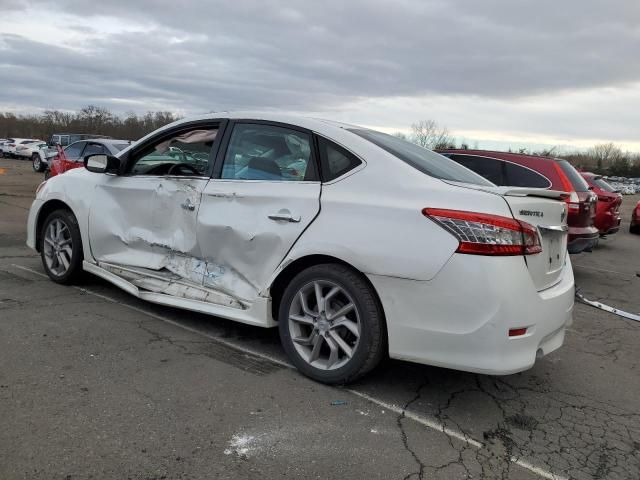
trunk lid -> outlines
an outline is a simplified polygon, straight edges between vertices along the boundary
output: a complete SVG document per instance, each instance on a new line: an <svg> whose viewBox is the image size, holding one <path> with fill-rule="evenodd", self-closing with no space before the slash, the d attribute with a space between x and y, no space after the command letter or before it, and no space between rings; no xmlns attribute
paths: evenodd
<svg viewBox="0 0 640 480"><path fill-rule="evenodd" d="M448 181L447 183L467 188L471 188L484 191L502 196L509 207L514 218L530 224L536 228L540 237L542 252L537 254L525 255L524 259L537 292L551 287L560 281L567 254L568 230L568 210L567 203L570 197L574 196L575 192L571 193L544 189L512 187L489 187Z"/></svg>
<svg viewBox="0 0 640 480"><path fill-rule="evenodd" d="M510 208L515 219L531 224L537 228L540 238L542 249L542 253L524 256L530 274L536 289L540 291L551 287L560 281L567 253L567 240L568 236L567 215L566 194L549 190L537 191L526 191L530 189L513 189L502 194Z"/></svg>

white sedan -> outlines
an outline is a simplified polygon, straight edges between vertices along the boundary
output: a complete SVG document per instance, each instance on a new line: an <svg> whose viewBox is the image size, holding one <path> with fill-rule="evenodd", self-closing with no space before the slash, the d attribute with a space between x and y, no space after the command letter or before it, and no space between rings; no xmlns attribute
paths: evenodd
<svg viewBox="0 0 640 480"><path fill-rule="evenodd" d="M71 283L85 269L142 299L259 326L279 328L282 343L292 362L306 375L326 383L349 383L373 368L384 356L486 374L508 374L530 368L538 358L560 347L573 310L574 282L567 246L566 205L561 192L496 186L447 158L393 136L360 127L288 115L242 114L185 119L157 130L113 157L102 154L85 157L86 168L74 169L40 185L28 219L28 245L40 252L47 275L57 283Z"/></svg>
<svg viewBox="0 0 640 480"><path fill-rule="evenodd" d="M16 157L32 158L35 153L37 155L40 149L48 147L46 143L40 140L33 140L25 144L24 142L16 146L15 153Z"/></svg>

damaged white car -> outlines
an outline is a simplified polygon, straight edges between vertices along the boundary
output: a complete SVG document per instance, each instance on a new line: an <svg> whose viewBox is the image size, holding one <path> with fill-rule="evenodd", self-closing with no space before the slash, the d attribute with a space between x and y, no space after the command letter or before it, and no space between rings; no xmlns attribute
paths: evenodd
<svg viewBox="0 0 640 480"><path fill-rule="evenodd" d="M397 138L368 129L326 121L275 114L239 114L183 120L159 129L115 156L93 155L85 158L86 169L75 169L41 184L28 216L28 245L40 252L46 273L57 283L72 283L84 269L142 299L263 327L279 327L282 343L292 362L306 375L326 383L351 382L373 368L383 356L487 374L507 374L530 368L538 357L560 347L573 311L574 281L567 249L566 205L561 192L496 186L447 158Z"/></svg>

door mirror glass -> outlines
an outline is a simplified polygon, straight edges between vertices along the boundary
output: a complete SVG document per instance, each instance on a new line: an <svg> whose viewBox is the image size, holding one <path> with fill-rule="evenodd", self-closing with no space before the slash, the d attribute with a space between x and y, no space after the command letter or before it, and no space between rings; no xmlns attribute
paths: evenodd
<svg viewBox="0 0 640 480"><path fill-rule="evenodd" d="M95 154L84 157L84 164L86 169L95 173L108 173L117 174L120 166L119 160L115 157L102 154Z"/></svg>

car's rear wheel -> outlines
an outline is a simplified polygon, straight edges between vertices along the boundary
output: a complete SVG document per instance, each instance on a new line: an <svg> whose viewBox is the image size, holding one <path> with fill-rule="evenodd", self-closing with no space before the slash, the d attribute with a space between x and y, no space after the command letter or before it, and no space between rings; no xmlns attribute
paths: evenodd
<svg viewBox="0 0 640 480"><path fill-rule="evenodd" d="M640 234L640 225L631 225L629 231L633 234Z"/></svg>
<svg viewBox="0 0 640 480"><path fill-rule="evenodd" d="M308 268L297 275L284 291L279 312L279 331L284 348L294 365L304 374L320 382L331 384L353 382L375 367L386 353L386 335L384 315L376 294L361 274L346 266L337 264L322 264Z"/></svg>
<svg viewBox="0 0 640 480"><path fill-rule="evenodd" d="M48 276L57 283L68 284L76 281L82 272L83 249L79 227L76 218L70 211L62 209L52 212L46 219L40 233L40 249L43 265Z"/></svg>
<svg viewBox="0 0 640 480"><path fill-rule="evenodd" d="M44 175L44 179L47 180L50 178L51 178L51 172L50 168L47 168L45 171Z"/></svg>
<svg viewBox="0 0 640 480"><path fill-rule="evenodd" d="M44 165L38 153L33 153L32 158L32 166L34 171L38 172L42 172L44 169Z"/></svg>

